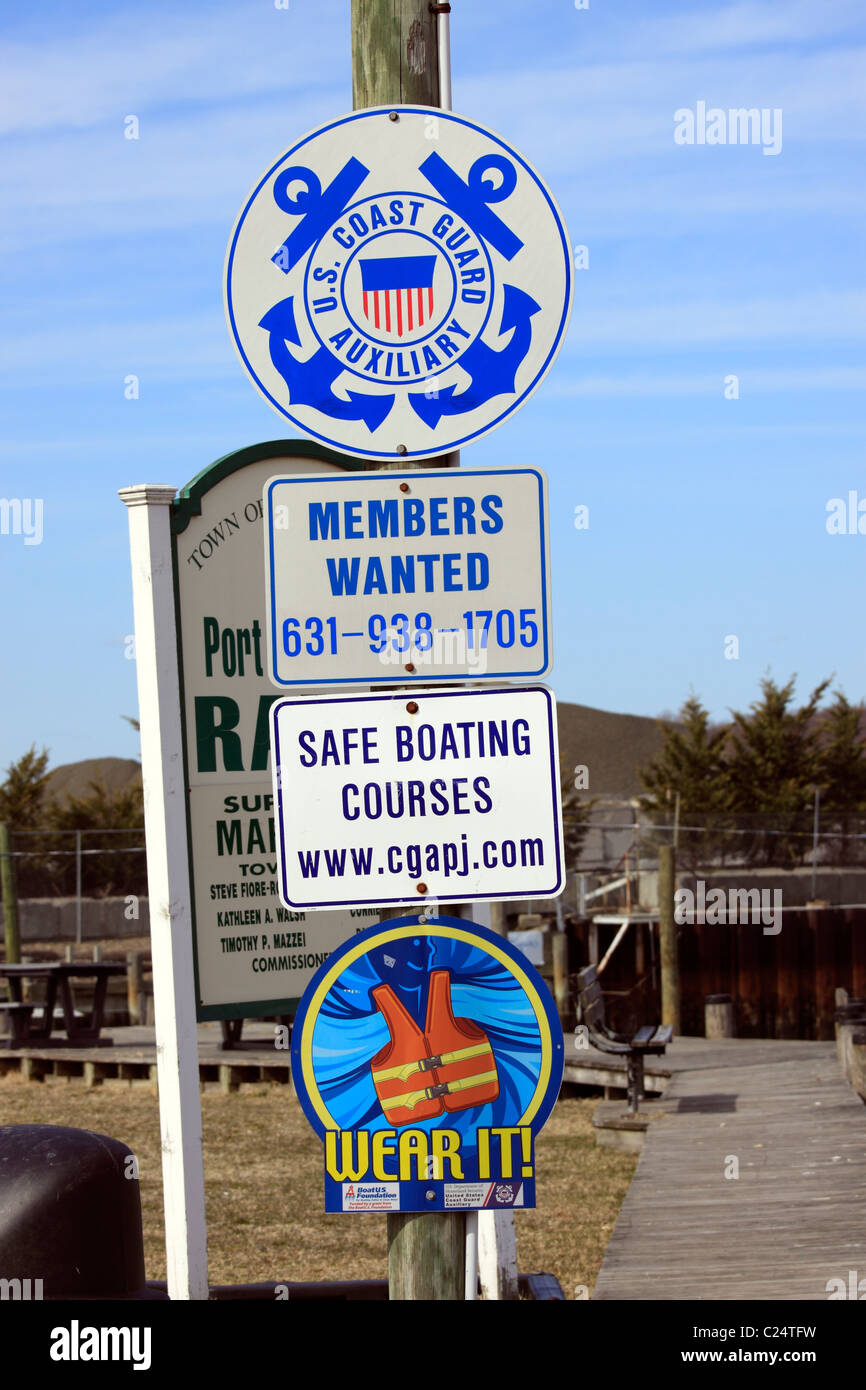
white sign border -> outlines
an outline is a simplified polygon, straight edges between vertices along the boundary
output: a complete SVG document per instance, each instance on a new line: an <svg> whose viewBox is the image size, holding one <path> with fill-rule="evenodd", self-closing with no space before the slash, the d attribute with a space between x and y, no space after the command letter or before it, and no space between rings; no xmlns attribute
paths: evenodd
<svg viewBox="0 0 866 1390"><path fill-rule="evenodd" d="M266 609L268 626L268 645L269 677L274 686L282 690L370 686L450 684L461 682L499 682L512 680L523 684L543 679L550 673L553 663L553 633L550 561L548 488L546 475L538 468L526 466L515 468L444 469L402 472L386 470L345 474L275 475L265 485L264 500ZM537 670L510 672L480 672L473 668L464 673L453 671L435 675L426 667L410 673L403 667L389 675L387 667L383 666L380 673L343 677L318 677L287 681L277 677L277 629L275 621L275 587L273 489L276 484L291 483L325 482L348 486L379 480L417 482L420 476L430 477L435 473L440 476L445 486L453 479L455 484L468 477L495 477L503 475L530 474L537 480L539 497L540 569L543 663Z"/></svg>
<svg viewBox="0 0 866 1390"><path fill-rule="evenodd" d="M320 903L291 901L288 896L285 867L285 848L282 831L283 817L283 792L279 753L278 711L287 705L317 705L405 700L410 692L374 693L336 694L324 697L298 696L278 700L271 708L271 760L274 783L275 823L279 861L279 877L283 904L292 910L315 911L348 907L379 908L406 907L423 908L426 900L416 895L413 899L404 896L363 898L355 894L349 899ZM498 688L510 694L525 693L543 693L547 701L547 726L552 787L553 816L556 859L556 885L549 888L518 892L512 889L500 894L485 892L474 894L461 890L454 893L436 893L436 903L494 902L555 899L565 890L566 877L560 781L558 767L559 751L555 693L548 686L537 684L529 686L507 685ZM445 690L427 690L422 692L425 701L453 697L487 697L497 692L496 688L466 688L465 684Z"/></svg>

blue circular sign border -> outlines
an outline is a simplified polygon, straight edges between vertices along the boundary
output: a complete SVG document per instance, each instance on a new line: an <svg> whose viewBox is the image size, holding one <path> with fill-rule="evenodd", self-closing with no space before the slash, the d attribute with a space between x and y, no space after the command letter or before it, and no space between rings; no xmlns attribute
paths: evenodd
<svg viewBox="0 0 866 1390"><path fill-rule="evenodd" d="M358 457L387 460L435 457L438 453L456 451L472 440L486 436L517 411L539 386L560 349L570 318L574 284L570 244L563 219L556 204L540 176L520 154L489 129L465 118L435 107L413 106L381 106L352 113L309 132L295 145L285 152L263 176L250 195L237 221L229 246L226 262L224 282L226 309L236 349L247 371L261 393L276 410L304 433L333 449L346 452L348 445L313 429L286 410L270 393L256 374L242 346L235 320L231 289L236 244L248 212L264 186L280 167L313 139L349 123L395 110L401 114L430 115L455 122L491 140L519 164L537 185L550 209L563 246L566 275L565 302L553 342L547 356L530 384L499 416L482 429L429 450L410 450L401 455L395 449L388 451L361 448L354 442L350 452Z"/></svg>
<svg viewBox="0 0 866 1390"><path fill-rule="evenodd" d="M537 1104L529 1126L535 1135L541 1130L551 1114L562 1084L565 1049L561 1023L549 988L526 956L502 936L467 919L442 916L430 919L412 913L398 918L387 919L357 933L344 942L319 966L304 992L294 1019L291 1044L291 1076L294 1089L308 1122L320 1139L327 1132L307 1090L302 1061L302 1053L306 1031L315 1029L319 1014L311 1015L310 1005L323 981L350 952L356 952L359 945L373 949L377 937L388 936L399 928L420 935L436 936L438 927L457 929L476 938L480 949L492 945L526 976L533 988L548 1028L548 1043L551 1059L550 1075L544 1092Z"/></svg>

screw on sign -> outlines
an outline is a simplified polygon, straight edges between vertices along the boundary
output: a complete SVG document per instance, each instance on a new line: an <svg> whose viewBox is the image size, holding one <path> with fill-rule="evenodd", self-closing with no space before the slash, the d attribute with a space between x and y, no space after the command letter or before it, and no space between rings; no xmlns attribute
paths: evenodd
<svg viewBox="0 0 866 1390"><path fill-rule="evenodd" d="M320 441L371 459L426 458L452 451L492 430L522 405L542 380L562 344L570 313L573 285L569 237L554 198L532 166L497 135L472 121L437 109L436 150L426 136L430 107L361 110L311 132L284 154L257 183L239 216L228 247L225 280L226 313L237 350L255 385L275 409Z"/></svg>

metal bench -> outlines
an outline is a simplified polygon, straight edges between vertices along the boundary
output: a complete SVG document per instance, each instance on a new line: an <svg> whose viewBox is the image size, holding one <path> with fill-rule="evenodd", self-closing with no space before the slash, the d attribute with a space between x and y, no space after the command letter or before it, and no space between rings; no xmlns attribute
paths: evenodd
<svg viewBox="0 0 866 1390"><path fill-rule="evenodd" d="M640 1028L633 1036L617 1033L608 1028L605 1022L604 1001L596 967L590 964L578 973L578 1004L580 1020L586 1027L592 1044L602 1052L626 1056L627 1084L629 1108L634 1114L638 1112L640 1099L644 1098L644 1058L648 1055L662 1055L674 1036L672 1027L647 1025Z"/></svg>

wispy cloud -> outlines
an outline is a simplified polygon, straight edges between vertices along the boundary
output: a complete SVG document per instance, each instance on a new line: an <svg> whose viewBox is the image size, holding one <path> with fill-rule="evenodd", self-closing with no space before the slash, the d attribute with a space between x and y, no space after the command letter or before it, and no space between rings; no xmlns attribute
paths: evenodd
<svg viewBox="0 0 866 1390"><path fill-rule="evenodd" d="M866 334L866 291L837 292L748 299L696 299L685 302L644 302L627 305L608 304L576 314L570 332L568 352L611 342L624 350L637 345L662 345L679 349L699 344L756 342L771 339L793 341L861 340Z"/></svg>
<svg viewBox="0 0 866 1390"><path fill-rule="evenodd" d="M0 168L6 194L2 252L89 237L116 237L208 223L229 226L255 176L301 133L349 106L348 32L331 7L210 6L205 24L199 15L114 15L75 35L11 43L0 60L0 128L7 132ZM704 220L773 208L807 212L819 199L826 213L862 209L863 185L844 162L843 149L866 138L866 49L859 47L733 52L727 39L757 35L807 39L810 33L845 29L852 6L742 4L711 13L688 11L617 27L629 40L615 61L606 53L573 61L533 63L489 70L478 47L456 90L456 106L507 132L594 230L618 232L635 210L675 236L674 212L692 228ZM720 106L779 107L784 111L784 147L781 159L763 160L756 148L675 147L673 112L700 99ZM830 141L815 187L801 160ZM123 139L123 121L131 113L142 122L139 141ZM644 24L645 42L633 40Z"/></svg>
<svg viewBox="0 0 866 1390"><path fill-rule="evenodd" d="M742 0L744 2L680 12L674 20L669 14L639 21L627 37L628 47L640 52L692 54L724 51L746 47L785 46L815 40L826 42L863 24L863 11L859 0L827 0L818 6L813 0L788 0L782 5L776 0Z"/></svg>
<svg viewBox="0 0 866 1390"><path fill-rule="evenodd" d="M836 144L866 140L866 85L863 80L866 49L861 45L833 51L712 56L699 59L632 58L559 67L530 67L469 78L457 93L456 104L503 128L508 128L516 143L550 173L564 167L571 173L606 166L613 157L638 163L650 156L673 156L682 170L685 159L696 154L704 162L726 152L715 146L691 150L673 145L674 112L699 100L726 108L783 108L787 146L831 139ZM512 93L520 92L524 99L515 105ZM734 154L750 154L751 150L734 150ZM733 172L729 161L725 178Z"/></svg>
<svg viewBox="0 0 866 1390"><path fill-rule="evenodd" d="M722 373L711 373L669 375L634 373L616 376L593 373L577 378L560 374L553 379L547 391L550 398L685 397L720 397L724 379ZM813 368L771 370L746 368L737 374L742 398L756 394L766 394L863 390L866 386L866 367L817 367Z"/></svg>
<svg viewBox="0 0 866 1390"><path fill-rule="evenodd" d="M159 107L188 107L194 104L225 105L242 98L282 95L288 105L290 94L330 85L349 74L349 32L345 29L342 51L334 52L333 13L318 5L296 5L281 11L270 5L219 5L210 0L205 7L192 7L179 14L137 7L125 14L114 14L71 35L59 28L54 39L43 22L31 40L6 41L0 61L0 132L79 128L112 122L131 112L145 117Z"/></svg>
<svg viewBox="0 0 866 1390"><path fill-rule="evenodd" d="M0 365L7 380L22 385L44 381L54 373L61 373L63 385L115 381L120 389L126 374L147 375L150 380L209 379L215 374L227 376L241 370L226 331L220 307L216 304L213 313L200 315L121 318L107 314L103 322L94 321L92 316L77 324L60 316L61 329L20 333L15 338L5 334L0 350Z"/></svg>

